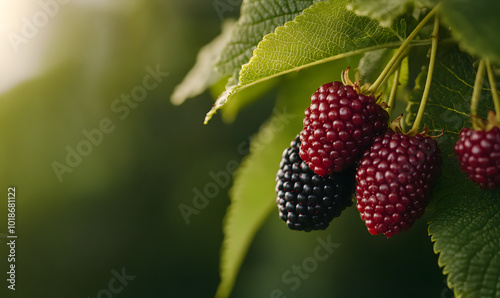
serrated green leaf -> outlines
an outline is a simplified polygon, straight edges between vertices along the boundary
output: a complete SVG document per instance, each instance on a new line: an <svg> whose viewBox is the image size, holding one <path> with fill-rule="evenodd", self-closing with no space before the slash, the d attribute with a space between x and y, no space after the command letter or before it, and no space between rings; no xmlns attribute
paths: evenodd
<svg viewBox="0 0 500 298"><path fill-rule="evenodd" d="M313 66L373 50L396 45L402 40L403 31L397 26L389 28L381 28L377 22L364 17L360 17L345 8L348 0L333 1L319 2L304 10L294 21L286 23L284 27L278 27L274 33L266 35L255 51L253 56L249 63L243 66L240 76L238 85L227 90L219 98L212 109L207 115L205 122L209 120L214 113L226 103L227 99L242 89L290 72L298 71Z"/></svg>
<svg viewBox="0 0 500 298"><path fill-rule="evenodd" d="M430 224L429 232L435 242L434 248L435 252L440 254L439 261L439 266L444 267L443 273L448 275L448 286L453 289L456 297L500 297L500 199L499 192L480 190L468 184L464 186L454 183L447 185L456 192L440 196L440 200L454 201L454 204L448 204L447 208L441 208L433 217Z"/></svg>
<svg viewBox="0 0 500 298"><path fill-rule="evenodd" d="M335 56L363 52L359 50L385 45L390 42L403 39L397 31L379 27L375 22L367 18L358 17L345 9L346 0L337 1L321 2L306 10L292 22L287 23L284 27L277 28L275 33L267 35L256 50L249 64L244 66L240 75L240 85L247 85L265 79L292 71L296 71L311 65L331 61Z"/></svg>
<svg viewBox="0 0 500 298"><path fill-rule="evenodd" d="M410 10L415 10L417 11L425 7L430 8L434 7L439 1L437 0L427 0L423 1L413 0L379 0L375 1L371 0L354 0L346 7L360 16L366 16L379 21L381 26L387 27L392 25L393 21L398 17Z"/></svg>
<svg viewBox="0 0 500 298"><path fill-rule="evenodd" d="M496 0L481 1L463 0L443 0L441 9L440 11L444 22L451 27L452 34L456 39L460 41L462 47L472 54L478 55L484 58L488 58L493 62L500 65L500 40L498 36L500 28L500 2Z"/></svg>
<svg viewBox="0 0 500 298"><path fill-rule="evenodd" d="M215 60L221 51L229 41L230 37L235 25L235 20L227 20L223 23L221 34L208 44L201 49L198 54L196 63L179 85L175 87L173 94L171 96L171 102L176 105L180 105L187 99L199 95L212 85L217 83L221 79L221 75L220 75L214 71Z"/></svg>
<svg viewBox="0 0 500 298"><path fill-rule="evenodd" d="M265 35L274 31L276 27L282 26L287 22L292 20L306 8L320 0L244 0L241 7L240 17L229 42L220 55L216 63L216 70L223 75L231 76L240 70L242 65L248 63L254 50Z"/></svg>
<svg viewBox="0 0 500 298"><path fill-rule="evenodd" d="M475 76L472 58L455 48L439 48L429 99L423 121L432 131L439 132L443 129L445 133L437 139L443 156L442 175L434 187L432 201L435 211L430 220L429 233L435 242L434 249L439 255L439 266L443 267L443 273L448 275L448 286L453 289L456 297L500 297L500 203L499 192L480 189L467 179L465 174L460 171L459 164L454 153L454 147L459 131L465 126L469 126L469 107ZM415 92L408 107L410 125L413 120L421 97L427 70L423 70L422 74L417 80ZM485 80L480 103L480 115L485 116L488 109L492 108L491 93Z"/></svg>

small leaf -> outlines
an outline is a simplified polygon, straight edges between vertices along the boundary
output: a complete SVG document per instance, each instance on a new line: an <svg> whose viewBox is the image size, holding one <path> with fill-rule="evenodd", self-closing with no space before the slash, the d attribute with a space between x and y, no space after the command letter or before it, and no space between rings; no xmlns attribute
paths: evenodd
<svg viewBox="0 0 500 298"><path fill-rule="evenodd" d="M287 22L292 20L306 8L319 0L244 0L241 9L240 17L236 25L229 42L222 52L216 64L217 71L223 75L232 76L235 72L238 73L242 65L248 63L254 50L265 35L274 31L276 27L282 26Z"/></svg>
<svg viewBox="0 0 500 298"><path fill-rule="evenodd" d="M451 27L451 31L454 37L461 42L461 46L471 53L489 59L493 62L500 65L500 40L497 33L500 29L500 2L496 0L483 1L461 0L443 0L440 12L445 23Z"/></svg>
<svg viewBox="0 0 500 298"><path fill-rule="evenodd" d="M207 88L216 83L222 78L214 69L215 59L219 56L220 52L229 41L230 37L235 25L235 20L226 20L222 26L222 33L212 41L201 49L198 54L196 63L179 85L175 87L173 94L171 96L171 102L176 105L182 104L186 99L194 97L204 92Z"/></svg>
<svg viewBox="0 0 500 298"><path fill-rule="evenodd" d="M219 97L211 111L207 115L205 123L209 121L213 114L226 103L226 101L238 91L242 89L279 76L288 73L301 70L305 68L373 50L397 45L401 38L399 24L393 28L381 28L377 22L364 17L357 16L352 12L346 10L347 0L318 2L303 11L294 21L286 23L284 27L278 27L274 33L266 35L255 51L253 56L249 63L244 65L240 73L239 83L235 86L228 89Z"/></svg>
<svg viewBox="0 0 500 298"><path fill-rule="evenodd" d="M467 179L465 174L461 172L458 161L454 153L454 147L459 131L465 126L469 126L469 108L475 76L472 58L456 49L440 45L428 102L422 122L438 134L444 129L444 134L437 139L443 156L442 175L434 187L432 202L435 212L432 216L429 225L429 233L434 244L434 251L439 254L439 266L444 267L443 273L448 275L448 286L453 289L457 297L500 297L500 204L499 191L482 190ZM408 108L408 124L413 121L421 97L427 71L424 69L416 84L416 89ZM485 116L488 109L492 107L491 93L485 80L481 96L479 114Z"/></svg>
<svg viewBox="0 0 500 298"><path fill-rule="evenodd" d="M394 54L394 50L389 49L381 49L365 53L360 61L358 68L360 77L362 81L361 83L369 82L373 83L378 77L382 71Z"/></svg>

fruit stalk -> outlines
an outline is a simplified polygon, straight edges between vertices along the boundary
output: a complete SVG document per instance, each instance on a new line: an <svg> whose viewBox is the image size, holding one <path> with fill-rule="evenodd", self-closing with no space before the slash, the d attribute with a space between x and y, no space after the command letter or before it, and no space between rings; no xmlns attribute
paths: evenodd
<svg viewBox="0 0 500 298"><path fill-rule="evenodd" d="M400 70L402 61L407 57L409 52L409 48L407 48L391 68L389 72L389 75L384 78L381 82L380 86L384 86L392 73L395 73L396 70Z"/></svg>
<svg viewBox="0 0 500 298"><path fill-rule="evenodd" d="M486 62L486 69L488 76L490 86L492 94L492 96L495 108L496 116L496 122L500 124L500 96L499 98L497 87L496 89L496 84L493 71L490 63L488 59Z"/></svg>
<svg viewBox="0 0 500 298"><path fill-rule="evenodd" d="M387 112L388 112L390 119L392 115L392 111L395 103L395 99L397 94L397 90L399 83L400 68L399 68L395 71L394 75L394 79L393 84L389 98L388 103L389 108L388 108Z"/></svg>
<svg viewBox="0 0 500 298"><path fill-rule="evenodd" d="M376 92L376 91L382 83L386 76L390 75L390 71L393 66L397 62L399 58L404 52L410 43L416 36L429 20L430 18L434 16L439 9L441 4L438 4L428 13L411 33L396 52L384 69L380 75L367 91L368 91L368 94L372 94Z"/></svg>
<svg viewBox="0 0 500 298"><path fill-rule="evenodd" d="M417 115L412 128L409 133L411 135L415 135L419 133L418 131L421 123L427 102L429 94L432 81L433 73L435 64L437 48L439 29L439 18L435 16L434 24L434 28L431 36L432 40L430 59L427 78L426 77L426 82L422 98Z"/></svg>
<svg viewBox="0 0 500 298"><path fill-rule="evenodd" d="M485 69L485 63L484 59L481 59L475 79L473 92L471 100L471 109L470 107L472 126L474 130L478 130L479 126L477 122L480 119L477 119L477 109L481 92L484 75Z"/></svg>

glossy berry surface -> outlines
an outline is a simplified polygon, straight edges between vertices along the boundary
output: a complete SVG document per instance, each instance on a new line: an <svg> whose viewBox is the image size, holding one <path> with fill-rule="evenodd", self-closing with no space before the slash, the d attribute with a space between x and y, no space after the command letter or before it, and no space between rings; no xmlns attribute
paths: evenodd
<svg viewBox="0 0 500 298"><path fill-rule="evenodd" d="M420 135L412 137L390 130L383 135L375 138L372 146L364 154L356 174L356 190L357 208L370 233L374 235L382 233L388 238L410 228L418 218L422 216L429 201L432 183L440 174L441 155L437 143L434 139Z"/></svg>
<svg viewBox="0 0 500 298"><path fill-rule="evenodd" d="M284 150L279 169L276 176L276 192L277 196L276 201L279 211L280 218L285 222L290 229L307 231L316 230L323 230L327 228L332 219L339 216L346 206L352 205L351 197L354 187L354 170L347 173L341 173L322 177L314 173L300 157L299 152L300 141L298 135L295 140L291 142L291 146Z"/></svg>
<svg viewBox="0 0 500 298"><path fill-rule="evenodd" d="M475 130L468 128L463 128L455 145L455 152L460 163L462 170L467 174L469 179L483 188L491 189L500 186L500 128L494 127L488 131L480 130Z"/></svg>
<svg viewBox="0 0 500 298"><path fill-rule="evenodd" d="M376 104L373 97L357 93L353 87L339 82L334 82L322 85L312 96L310 106L305 110L304 127L300 134L301 145L300 156L316 174L322 176L342 171L354 163L371 143L375 135L383 133L387 128L388 114L380 105Z"/></svg>

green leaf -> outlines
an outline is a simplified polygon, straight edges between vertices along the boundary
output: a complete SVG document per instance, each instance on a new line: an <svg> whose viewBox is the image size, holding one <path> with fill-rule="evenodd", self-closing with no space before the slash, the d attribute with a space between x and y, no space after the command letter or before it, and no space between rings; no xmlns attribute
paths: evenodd
<svg viewBox="0 0 500 298"><path fill-rule="evenodd" d="M461 0L443 0L440 12L445 23L451 27L451 31L454 37L460 41L462 47L471 53L491 60L492 62L500 65L500 40L498 36L500 28L500 2L496 0L483 1Z"/></svg>
<svg viewBox="0 0 500 298"><path fill-rule="evenodd" d="M240 74L239 82L236 86L229 88L219 97L211 111L207 115L205 122L207 122L215 112L225 104L227 100L240 90L287 73L298 71L312 66L377 49L394 46L399 44L404 33L398 25L392 28L381 28L377 22L364 17L360 17L345 8L349 0L340 0L338 1L318 2L303 11L294 21L286 23L285 26L277 28L275 32L265 36L256 49L252 58L248 64L244 65Z"/></svg>
<svg viewBox="0 0 500 298"><path fill-rule="evenodd" d="M228 297L234 284L237 273L252 240L255 234L269 213L275 205L275 177L278 169L281 156L283 151L301 130L302 119L295 114L290 114L285 106L281 109L275 109L274 114L268 122L262 126L258 134L253 137L249 156L244 161L236 173L234 185L230 191L232 201L225 218L224 227L225 240L222 247L221 266L221 282L217 291L216 297Z"/></svg>
<svg viewBox="0 0 500 298"><path fill-rule="evenodd" d="M448 286L453 289L457 297L500 297L500 202L499 191L490 191L480 189L467 179L465 174L461 172L458 161L454 153L454 147L459 131L465 126L469 126L469 107L475 76L472 58L455 48L440 46L428 103L424 116L423 123L438 134L443 128L444 134L437 139L443 156L442 174L433 191L432 207L435 211L430 220L429 229L435 252L439 254L439 266L444 267L443 273L448 275ZM409 113L408 124L413 121L421 97L427 70L423 71L416 83L416 89L408 108ZM485 80L483 87L479 111L482 116L486 116L487 109L492 108L491 92Z"/></svg>
<svg viewBox="0 0 500 298"><path fill-rule="evenodd" d="M216 63L216 70L223 75L230 76L239 71L242 65L248 63L254 50L265 35L274 31L276 27L282 26L287 22L292 20L306 8L319 0L244 0L241 9L240 17L232 34L231 39L220 55Z"/></svg>
<svg viewBox="0 0 500 298"><path fill-rule="evenodd" d="M255 101L260 99L264 94L274 87L275 87L279 80L270 80L261 84L255 85L240 92L234 95L233 100L229 101L225 106L221 113L223 121L227 123L231 123L236 119L237 115L241 110Z"/></svg>
<svg viewBox="0 0 500 298"><path fill-rule="evenodd" d="M447 184L456 192L440 196L441 200L448 201L448 208L440 208L431 221L429 232L435 242L434 249L436 253L440 253L439 264L443 269L444 274L448 274L448 286L454 289L456 297L500 297L500 198L498 192L479 190L475 187L468 184L459 186L456 182Z"/></svg>
<svg viewBox="0 0 500 298"><path fill-rule="evenodd" d="M393 21L398 17L409 11L413 10L414 13L418 13L423 7L432 8L440 1L436 0L428 0L424 1L408 0L354 0L346 7L360 16L366 16L379 21L381 26L387 27L392 25Z"/></svg>
<svg viewBox="0 0 500 298"><path fill-rule="evenodd" d="M221 79L221 75L214 71L215 60L221 51L229 41L230 37L235 25L235 20L226 20L222 26L222 33L212 41L201 49L198 54L196 63L179 85L175 87L173 94L171 96L171 102L176 105L180 105L187 99L198 95L205 91L207 88L217 83Z"/></svg>

